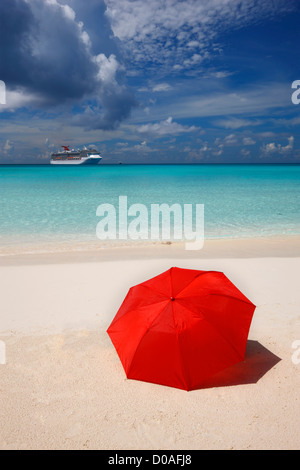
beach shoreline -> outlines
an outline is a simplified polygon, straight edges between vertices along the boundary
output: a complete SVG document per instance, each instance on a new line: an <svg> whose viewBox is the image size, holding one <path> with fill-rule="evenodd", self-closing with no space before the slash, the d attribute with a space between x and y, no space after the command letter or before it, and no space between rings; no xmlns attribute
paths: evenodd
<svg viewBox="0 0 300 470"><path fill-rule="evenodd" d="M217 258L290 257L300 256L300 235L284 236L263 237L251 238L231 238L205 239L202 250L185 250L185 242L163 242L111 243L79 243L23 244L8 246L0 250L0 266L10 265L88 262L97 262L120 259L186 258L209 258L213 259Z"/></svg>
<svg viewBox="0 0 300 470"><path fill-rule="evenodd" d="M176 244L151 247L117 248L95 252L20 254L0 257L1 307L0 341L6 346L6 362L0 365L1 392L0 397L0 449L7 449L286 449L299 449L300 411L298 399L300 383L300 364L295 362L294 342L300 339L300 295L298 284L300 261L299 237L269 239L206 241L203 250L187 251ZM190 392L127 379L116 352L106 331L130 287L172 267L222 271L257 306L250 329L246 358L230 377L219 377L206 388Z"/></svg>

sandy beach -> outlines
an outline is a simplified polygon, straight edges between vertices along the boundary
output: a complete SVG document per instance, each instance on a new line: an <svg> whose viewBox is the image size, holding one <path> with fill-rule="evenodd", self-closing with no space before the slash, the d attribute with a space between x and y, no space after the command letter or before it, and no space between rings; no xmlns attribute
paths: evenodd
<svg viewBox="0 0 300 470"><path fill-rule="evenodd" d="M197 462L201 450L300 450L300 80L298 55L300 0L150 0L0 0L1 36L0 59L0 450L96 450L105 464L143 466L159 464L184 467ZM152 461L155 453L192 458Z"/></svg>
<svg viewBox="0 0 300 470"><path fill-rule="evenodd" d="M203 250L187 252L179 244L146 247L51 253L12 254L0 257L0 339L5 347L5 363L0 364L0 449L291 449L300 449L300 411L299 400L300 378L300 354L292 347L300 337L300 292L299 288L300 238L296 237L273 239L206 241ZM115 350L106 332L129 288L171 267L222 271L257 306L251 326L245 361L215 378L203 389L190 392L127 379Z"/></svg>

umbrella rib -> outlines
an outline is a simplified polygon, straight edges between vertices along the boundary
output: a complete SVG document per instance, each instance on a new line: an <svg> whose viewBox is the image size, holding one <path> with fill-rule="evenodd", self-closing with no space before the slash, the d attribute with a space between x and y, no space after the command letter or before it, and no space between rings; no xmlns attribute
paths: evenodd
<svg viewBox="0 0 300 470"><path fill-rule="evenodd" d="M242 302L255 306L250 300L246 298L246 300L242 299L239 298L228 294L216 293L211 293L213 294L208 294L210 295L221 296L231 298L239 301Z"/></svg>
<svg viewBox="0 0 300 470"><path fill-rule="evenodd" d="M115 325L119 320L124 319L125 316L132 312L132 310L128 310L125 313L118 318L113 320L112 324L110 324L115 326ZM166 298L165 300L161 300L156 302L152 302L150 305L156 305L160 303L166 302L167 300ZM144 306L138 307L136 309L132 309L134 310L138 310L142 308L149 307L149 305L142 305ZM156 316L153 321L158 317ZM159 315L161 312L158 314ZM152 322L151 323L152 325Z"/></svg>
<svg viewBox="0 0 300 470"><path fill-rule="evenodd" d="M195 281L201 276L208 274L215 273L220 273L217 271L204 271L204 272L197 274L195 278L191 281L176 294L176 296L181 293Z"/></svg>
<svg viewBox="0 0 300 470"><path fill-rule="evenodd" d="M223 336L223 335L216 326L209 321L206 316L200 308L200 312L203 316L205 321L209 323L218 334L220 336L225 340L239 357L241 357L240 353L239 353L229 340ZM194 312L188 308L189 307L184 306L190 313L194 314ZM242 359L243 361L243 358Z"/></svg>
<svg viewBox="0 0 300 470"><path fill-rule="evenodd" d="M182 372L183 378L184 376L184 381L187 388L188 390L188 382L185 371L183 358L182 355L180 345L179 337L179 333L176 327L175 326L176 325L175 321L174 310L173 305L171 306L172 310L172 314L173 318L174 326L176 332L176 336L177 340L176 345L177 343L178 353L179 355Z"/></svg>
<svg viewBox="0 0 300 470"><path fill-rule="evenodd" d="M189 298L197 297L202 298L200 297L218 296L226 297L246 303L254 306L254 305L248 298L247 300L241 299L232 295L220 293L217 292L215 293L202 294L196 295L198 294L191 296L193 295L178 298L178 300Z"/></svg>
<svg viewBox="0 0 300 470"><path fill-rule="evenodd" d="M168 305L169 301L162 309L153 319L149 325L147 325L147 329L146 329L141 337L140 341L139 341L135 350L133 354L132 353L132 358L129 368L128 366L127 375L128 375L131 369L134 359L142 341L142 340L150 329L155 320L157 319L159 315L161 315Z"/></svg>
<svg viewBox="0 0 300 470"><path fill-rule="evenodd" d="M158 294L167 297L165 298L169 298L170 297L166 294L156 289L151 286L151 287L144 284L140 284L140 285L134 287L138 287L142 286L148 289L152 290Z"/></svg>

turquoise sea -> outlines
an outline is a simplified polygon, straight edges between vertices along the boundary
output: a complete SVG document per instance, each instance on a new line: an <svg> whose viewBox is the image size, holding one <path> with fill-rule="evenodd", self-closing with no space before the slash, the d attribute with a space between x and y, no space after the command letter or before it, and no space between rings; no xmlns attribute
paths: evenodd
<svg viewBox="0 0 300 470"><path fill-rule="evenodd" d="M104 165L100 165L93 167L56 167L48 165L18 165L0 166L0 243L2 248L25 244L46 243L97 243L96 228L99 218L96 214L97 206L106 203L114 205L118 209L118 196L128 196L128 206L137 203L146 205L150 210L150 204L204 204L205 238L240 238L278 236L300 234L300 165Z"/></svg>

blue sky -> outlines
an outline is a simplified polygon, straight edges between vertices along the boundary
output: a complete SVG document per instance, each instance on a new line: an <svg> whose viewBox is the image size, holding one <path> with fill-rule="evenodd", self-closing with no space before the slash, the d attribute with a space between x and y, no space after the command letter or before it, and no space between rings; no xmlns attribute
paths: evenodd
<svg viewBox="0 0 300 470"><path fill-rule="evenodd" d="M292 103L292 82L300 80L299 61L299 34L300 4L295 0L88 0L0 0L0 78L6 85L6 104L0 104L0 163L48 163L51 152L65 144L76 148L94 144L102 153L104 163L280 163L300 163L300 106Z"/></svg>

